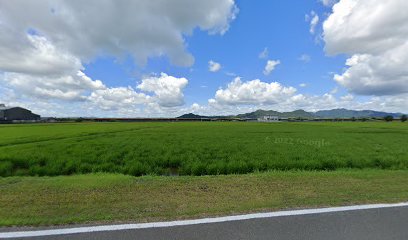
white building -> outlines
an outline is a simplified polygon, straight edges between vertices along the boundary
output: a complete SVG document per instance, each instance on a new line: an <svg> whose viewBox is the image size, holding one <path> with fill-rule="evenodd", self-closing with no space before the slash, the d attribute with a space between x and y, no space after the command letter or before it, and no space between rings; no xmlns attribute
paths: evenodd
<svg viewBox="0 0 408 240"><path fill-rule="evenodd" d="M260 118L258 118L259 123L260 122L277 122L279 121L279 117L277 116L264 116Z"/></svg>

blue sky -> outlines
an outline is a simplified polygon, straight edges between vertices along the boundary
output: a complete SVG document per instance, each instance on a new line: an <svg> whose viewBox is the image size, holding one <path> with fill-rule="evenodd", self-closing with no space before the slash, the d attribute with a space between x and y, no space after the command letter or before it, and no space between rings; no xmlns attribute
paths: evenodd
<svg viewBox="0 0 408 240"><path fill-rule="evenodd" d="M119 4L112 0L88 0L80 4L71 1L59 0L54 1L40 0L35 3L26 2L24 8L21 2L4 1L0 15L0 101L10 105L21 105L46 116L175 116L188 112L210 115L215 114L235 114L255 110L260 108L287 111L302 109L313 111L336 108L362 109L407 112L408 90L408 74L405 67L408 62L406 23L408 14L403 11L408 5L404 0L381 1L375 0L244 1L222 0L195 1L179 0L132 1L124 0ZM210 60L216 64L215 69L209 71ZM30 14L26 14L23 8L31 9Z"/></svg>
<svg viewBox="0 0 408 240"><path fill-rule="evenodd" d="M189 84L185 91L185 100L187 105L195 103L206 104L207 100L212 97L217 89L228 84L234 77L227 73L233 73L245 80L260 79L267 82L277 81L285 85L296 86L302 83L308 84L301 92L312 94L323 94L330 91L338 85L332 79L332 73L341 71L344 66L346 56L327 56L324 50L324 41L318 38L321 30L319 25L316 34L309 34L309 22L305 22L305 15L313 11L322 16L331 10L317 1L260 1L255 4L250 1L237 1L239 12L236 19L232 22L229 30L223 35L211 35L196 28L191 36L186 36L187 51L191 52L195 59L194 65L190 67L181 67L173 66L165 57L159 58L151 58L146 66L135 66L130 58L123 61L111 57L95 59L89 64L85 65L85 73L94 79L103 79L108 86L113 87L124 85L134 86L139 79L145 74L165 72L170 75L183 76L189 79ZM272 74L265 76L263 70L268 59L280 59L281 63ZM211 60L218 62L222 65L221 71L215 72L208 72L208 63ZM267 47L269 54L267 59L259 59L259 54ZM305 62L299 59L303 55L310 56L310 62Z"/></svg>

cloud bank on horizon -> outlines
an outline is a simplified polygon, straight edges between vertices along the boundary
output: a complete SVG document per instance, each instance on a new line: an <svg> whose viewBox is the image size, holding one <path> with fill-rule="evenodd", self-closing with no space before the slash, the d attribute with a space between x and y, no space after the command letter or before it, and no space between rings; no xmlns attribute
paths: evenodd
<svg viewBox="0 0 408 240"><path fill-rule="evenodd" d="M368 109L408 112L408 23L408 2L404 0L381 1L377 0L322 0L316 10L305 5L303 15L293 12L293 18L298 17L304 28L295 30L304 33L304 45L310 45L308 52L303 49L292 59L276 50L280 48L287 52L298 47L289 41L283 45L265 45L269 43L255 41L238 47L234 56L222 56L206 48L214 43L226 48L237 43L241 37L237 35L246 20L245 15L249 8L239 5L233 0L210 0L206 1L174 0L137 1L91 0L82 1L48 0L29 1L23 0L5 0L0 2L0 101L10 105L21 105L47 116L176 116L186 112L193 112L206 115L235 114L262 108L288 111L302 108L311 111L333 108ZM114 71L109 67L126 65L129 58L133 72L127 74L137 79L128 85L120 79L108 80L103 77ZM342 58L346 60L341 64L337 63L329 66L331 79L316 79L306 74L308 68L319 68L319 64ZM279 28L274 26L263 29L270 34L280 34ZM252 59L242 59L239 54L251 50ZM99 62L105 59L114 59L106 66ZM257 62L259 67L250 67L247 62ZM290 70L298 65L303 72ZM317 74L327 75L326 69ZM97 74L91 73L94 67Z"/></svg>

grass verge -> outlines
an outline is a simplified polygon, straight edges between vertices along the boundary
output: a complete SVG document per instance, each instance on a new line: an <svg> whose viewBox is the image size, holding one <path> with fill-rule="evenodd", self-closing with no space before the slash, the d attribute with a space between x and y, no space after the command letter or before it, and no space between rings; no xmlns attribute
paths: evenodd
<svg viewBox="0 0 408 240"><path fill-rule="evenodd" d="M330 172L321 171L277 172L258 173L243 175L228 175L193 177L189 176L177 177L136 177L114 174L97 174L50 177L14 177L0 178L0 226L28 226L68 224L77 223L139 222L184 219L201 217L287 209L349 205L354 204L401 202L408 200L408 171L404 170L393 171L389 170L341 170Z"/></svg>

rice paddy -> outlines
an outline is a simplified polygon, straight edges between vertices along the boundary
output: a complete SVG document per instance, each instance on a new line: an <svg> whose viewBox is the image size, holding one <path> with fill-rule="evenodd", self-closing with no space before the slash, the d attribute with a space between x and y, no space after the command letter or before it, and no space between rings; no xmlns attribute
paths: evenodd
<svg viewBox="0 0 408 240"><path fill-rule="evenodd" d="M160 123L81 123L18 125L0 125L0 176L50 176L95 173L117 173L136 176L147 175L202 175L241 174L274 170L286 171L291 170L327 170L331 171L341 169L408 169L408 124L404 123L367 122L323 123L317 122L279 123L223 122L164 122Z"/></svg>

